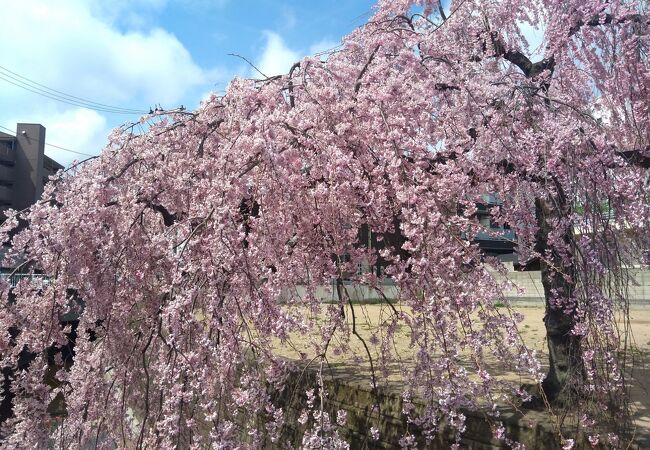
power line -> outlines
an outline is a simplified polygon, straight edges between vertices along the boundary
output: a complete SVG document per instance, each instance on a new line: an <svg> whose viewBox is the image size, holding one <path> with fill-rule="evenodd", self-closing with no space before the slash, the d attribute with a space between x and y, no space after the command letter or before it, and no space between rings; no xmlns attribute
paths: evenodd
<svg viewBox="0 0 650 450"><path fill-rule="evenodd" d="M85 156L91 157L96 155L87 154L87 153L80 152L62 147L54 144L52 144L45 142L45 145L62 150L80 155Z"/></svg>
<svg viewBox="0 0 650 450"><path fill-rule="evenodd" d="M139 114L146 114L148 111L113 106L89 100L54 89L23 76L0 65L0 79L8 83L26 90L48 98L68 104L102 112L117 114L126 114L130 115Z"/></svg>
<svg viewBox="0 0 650 450"><path fill-rule="evenodd" d="M60 102L75 106L76 106L101 112L121 114L127 114L131 115L135 113L120 112L111 110L97 108L93 108L83 104L70 101L50 95L45 93L14 82L8 79L3 77L0 72L0 79L9 83L13 85L34 93L38 94L44 97L59 101Z"/></svg>
<svg viewBox="0 0 650 450"><path fill-rule="evenodd" d="M45 142L44 144L48 146L62 150L79 155L91 157L94 156L86 153L80 152L63 147ZM15 133L12 129L0 125L0 128L8 131L11 133ZM16 138L15 134L14 135Z"/></svg>
<svg viewBox="0 0 650 450"><path fill-rule="evenodd" d="M47 90L75 100L105 108L125 111L137 113L141 113L143 111L137 109L125 108L117 107L105 104L92 101L63 92L46 86L14 72L5 67L0 65L0 71L7 72L21 79L26 80L26 82L39 86Z"/></svg>
<svg viewBox="0 0 650 450"><path fill-rule="evenodd" d="M340 43L330 48L322 50L313 54L312 56L317 56L317 57L325 55L330 55L337 52L344 47L344 43ZM373 14L373 9L370 9L362 13L361 13L350 20L350 24L355 24L360 20L370 16Z"/></svg>
<svg viewBox="0 0 650 450"><path fill-rule="evenodd" d="M373 9L372 8L358 15L352 19L351 18L350 23L354 24L356 22L362 19L366 20L365 19L366 17L370 17L373 13Z"/></svg>
<svg viewBox="0 0 650 450"><path fill-rule="evenodd" d="M53 94L49 94L47 91L21 83L12 81L4 76L4 74L0 71L0 79L13 85L42 96L48 98L67 104L101 112L120 114L126 114L130 115L137 114L144 114L144 111L140 111L136 113L105 108L93 107L87 104L67 99Z"/></svg>

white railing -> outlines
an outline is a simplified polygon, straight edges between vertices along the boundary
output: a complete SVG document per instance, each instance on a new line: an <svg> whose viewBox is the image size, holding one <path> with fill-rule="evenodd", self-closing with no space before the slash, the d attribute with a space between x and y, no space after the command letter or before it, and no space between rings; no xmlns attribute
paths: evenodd
<svg viewBox="0 0 650 450"><path fill-rule="evenodd" d="M40 280L44 286L48 285L50 282L50 277L44 274L33 274L17 273L13 274L5 273L1 273L0 277L8 281L11 287L14 288L18 285L19 282L25 279L32 280Z"/></svg>

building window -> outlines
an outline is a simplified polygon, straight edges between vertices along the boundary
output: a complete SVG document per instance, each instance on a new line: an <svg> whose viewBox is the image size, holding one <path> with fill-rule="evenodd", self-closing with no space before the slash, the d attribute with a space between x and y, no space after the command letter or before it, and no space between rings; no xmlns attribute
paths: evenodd
<svg viewBox="0 0 650 450"><path fill-rule="evenodd" d="M14 140L0 140L0 164L4 165L8 165L9 162L13 167L14 161Z"/></svg>

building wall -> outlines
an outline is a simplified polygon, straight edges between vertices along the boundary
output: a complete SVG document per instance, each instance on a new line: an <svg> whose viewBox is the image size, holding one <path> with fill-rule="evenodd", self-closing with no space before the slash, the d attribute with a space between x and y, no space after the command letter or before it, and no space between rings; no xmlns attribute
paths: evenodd
<svg viewBox="0 0 650 450"><path fill-rule="evenodd" d="M544 288L541 279L541 271L509 271L505 278L495 273L496 278L502 280L506 279L513 283L516 287L505 292L505 297L514 302L522 302L540 306L544 305ZM650 306L650 271L637 268L629 268L626 275L629 277L627 298L632 306Z"/></svg>
<svg viewBox="0 0 650 450"><path fill-rule="evenodd" d="M0 132L0 213L9 207L18 210L25 209L39 199L42 194L44 185L48 181L48 177L64 167L44 154L44 150L46 130L41 124L17 123L16 136Z"/></svg>
<svg viewBox="0 0 650 450"><path fill-rule="evenodd" d="M45 129L42 125L34 124L18 124L17 128L15 160L15 176L13 199L13 204L15 209L21 210L35 202L40 196L43 190L42 178L44 151L45 133Z"/></svg>
<svg viewBox="0 0 650 450"><path fill-rule="evenodd" d="M343 288L347 297L354 302L371 302L369 303L381 302L385 298L392 301L399 298L399 290L390 279L374 288L346 280L343 283ZM339 297L335 282L333 279L331 284L318 286L315 291L314 296L322 302L339 302ZM280 296L279 301L284 302L301 300L307 298L307 291L305 286L299 285L289 289L284 289Z"/></svg>
<svg viewBox="0 0 650 450"><path fill-rule="evenodd" d="M4 209L13 206L13 193L15 156L15 139L10 135L0 132L0 209Z"/></svg>
<svg viewBox="0 0 650 450"><path fill-rule="evenodd" d="M543 307L545 303L544 296L544 288L542 284L540 271L519 271L509 270L506 276L493 272L494 277L500 281L508 280L513 284L513 288L504 292L504 297L518 305L538 306ZM367 302L371 303L380 302L385 298L391 301L399 301L400 297L399 288L388 278L384 283L374 288L349 281L344 281L344 288L348 297L354 302ZM631 268L626 271L629 278L627 298L631 306L638 307L650 307L650 271L637 268ZM335 282L330 284L318 286L314 294L317 299L324 302L338 302L339 300ZM285 289L280 296L279 301L285 301L303 299L307 297L306 287L298 285L290 289Z"/></svg>

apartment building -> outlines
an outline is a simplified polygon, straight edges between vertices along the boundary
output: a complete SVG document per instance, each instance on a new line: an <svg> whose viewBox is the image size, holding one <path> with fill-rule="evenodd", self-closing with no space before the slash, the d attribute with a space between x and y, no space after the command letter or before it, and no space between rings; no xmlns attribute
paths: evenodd
<svg viewBox="0 0 650 450"><path fill-rule="evenodd" d="M15 136L10 134L0 132L0 216L8 208L19 210L25 209L35 202L42 194L44 185L48 182L48 177L64 167L45 155L44 150L46 129L40 124L17 123Z"/></svg>

